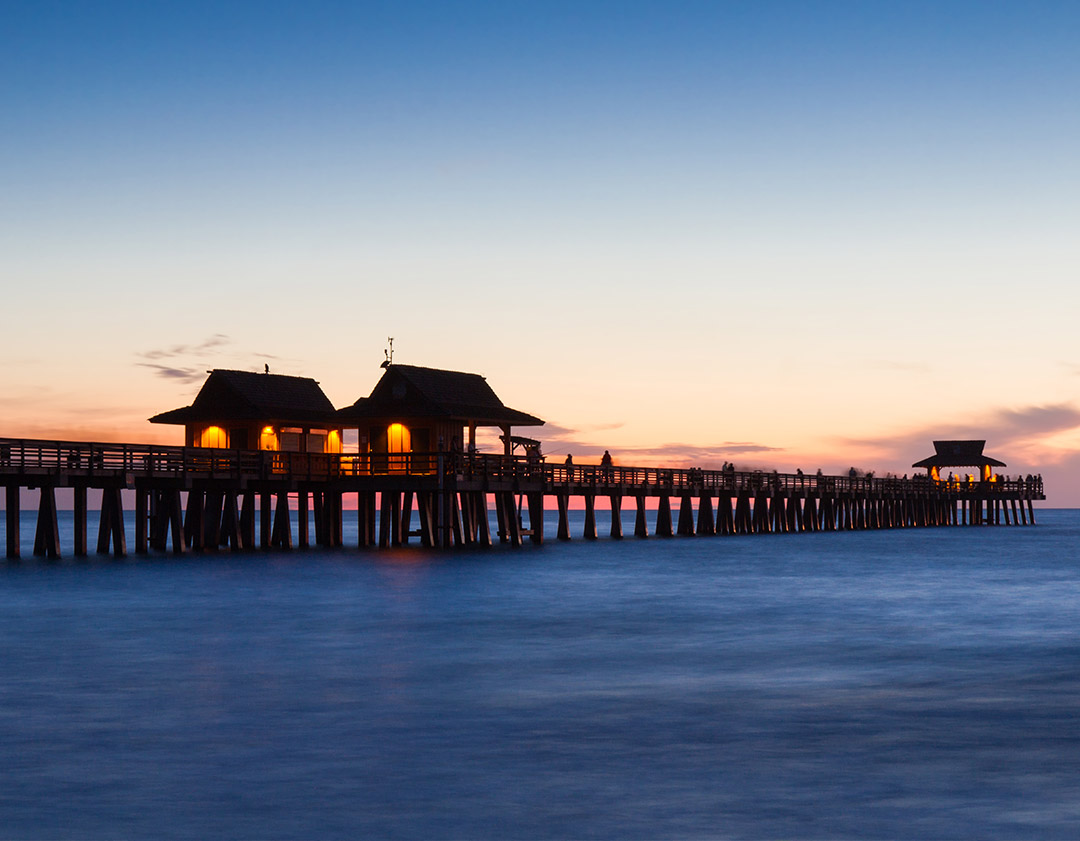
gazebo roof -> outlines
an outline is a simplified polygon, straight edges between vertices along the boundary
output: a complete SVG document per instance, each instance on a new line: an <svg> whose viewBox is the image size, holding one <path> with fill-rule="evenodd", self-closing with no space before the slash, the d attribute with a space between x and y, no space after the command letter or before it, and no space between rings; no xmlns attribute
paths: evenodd
<svg viewBox="0 0 1080 841"><path fill-rule="evenodd" d="M944 441L934 441L935 454L912 465L917 468L974 466L981 467L985 466L1004 467L1005 463L985 455L983 451L985 440L946 440Z"/></svg>
<svg viewBox="0 0 1080 841"><path fill-rule="evenodd" d="M191 405L155 415L149 419L151 423L180 424L199 422L263 421L273 420L281 422L336 424L335 409L316 381L310 378L243 371L214 369Z"/></svg>
<svg viewBox="0 0 1080 841"><path fill-rule="evenodd" d="M505 406L481 375L476 374L400 364L393 364L388 366L369 396L338 412L338 420L346 422L377 418L407 417L438 418L482 425L513 425L536 426L543 425L544 421L534 416Z"/></svg>

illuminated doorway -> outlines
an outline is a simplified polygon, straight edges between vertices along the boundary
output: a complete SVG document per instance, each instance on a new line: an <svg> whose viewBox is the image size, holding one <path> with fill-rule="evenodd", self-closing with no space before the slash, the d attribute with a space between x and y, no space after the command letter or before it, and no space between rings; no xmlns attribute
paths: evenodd
<svg viewBox="0 0 1080 841"><path fill-rule="evenodd" d="M409 455L412 450L411 434L409 428L400 423L391 423L387 429L387 451L389 455L389 472L407 472L409 464Z"/></svg>

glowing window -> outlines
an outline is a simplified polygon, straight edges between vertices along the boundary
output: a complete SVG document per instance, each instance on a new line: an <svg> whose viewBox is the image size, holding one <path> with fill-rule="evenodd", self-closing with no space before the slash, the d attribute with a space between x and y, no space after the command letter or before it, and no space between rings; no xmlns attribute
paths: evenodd
<svg viewBox="0 0 1080 841"><path fill-rule="evenodd" d="M398 423L393 423L388 427L387 434L387 451L390 453L406 453L411 451L411 437L410 430L402 424Z"/></svg>
<svg viewBox="0 0 1080 841"><path fill-rule="evenodd" d="M216 426L209 426L202 431L200 439L199 445L203 447L216 448L223 448L227 447L227 436L226 432L222 427Z"/></svg>

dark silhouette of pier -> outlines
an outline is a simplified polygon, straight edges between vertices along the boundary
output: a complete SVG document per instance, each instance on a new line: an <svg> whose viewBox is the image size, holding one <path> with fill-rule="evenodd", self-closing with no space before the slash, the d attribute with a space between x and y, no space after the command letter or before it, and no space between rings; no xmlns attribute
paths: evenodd
<svg viewBox="0 0 1080 841"><path fill-rule="evenodd" d="M74 503L74 556L88 555L88 490L101 491L96 551L128 554L124 517L134 515L134 552L286 549L311 545L341 546L346 497L355 498L360 547L402 546L414 539L425 547L490 546L495 540L512 545L544 541L545 502L554 498L558 539L570 540L570 498L579 496L584 502L584 539L597 539L596 498L606 497L611 507L610 538L623 538L623 500L635 499L632 533L635 537L714 536L947 526L1034 525L1033 501L1045 499L1041 477L1009 479L987 473L961 480L918 474L910 478L719 470L548 463L539 457L452 451L393 453L316 453L12 439L0 439L0 481L5 489L7 558L20 557L20 491L40 490L33 554L60 558L56 489L72 488ZM134 494L134 512L124 511L123 491ZM497 526L493 535L489 523L489 509L494 504ZM297 531L293 534L292 511L297 513Z"/></svg>

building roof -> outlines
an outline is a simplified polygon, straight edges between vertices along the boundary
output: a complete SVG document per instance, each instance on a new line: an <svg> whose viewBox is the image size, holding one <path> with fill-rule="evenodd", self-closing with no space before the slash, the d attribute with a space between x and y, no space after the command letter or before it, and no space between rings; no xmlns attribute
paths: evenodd
<svg viewBox="0 0 1080 841"><path fill-rule="evenodd" d="M191 405L156 415L148 419L153 423L182 424L196 422L265 421L331 424L336 422L334 407L314 379L265 373L216 369L209 376Z"/></svg>
<svg viewBox="0 0 1080 841"><path fill-rule="evenodd" d="M913 467L929 467L990 466L1005 467L1005 463L996 459L986 456L983 452L986 440L947 440L945 441L934 441L935 455L914 463Z"/></svg>
<svg viewBox="0 0 1080 841"><path fill-rule="evenodd" d="M408 365L393 364L388 366L369 396L338 412L339 421L354 421L371 418L412 417L434 417L486 425L543 425L544 421L534 416L505 406L481 375Z"/></svg>

